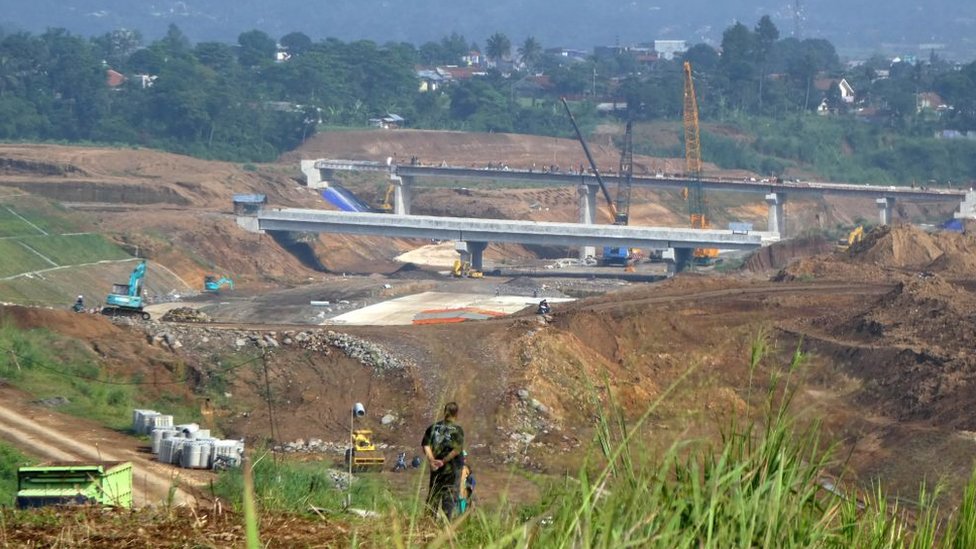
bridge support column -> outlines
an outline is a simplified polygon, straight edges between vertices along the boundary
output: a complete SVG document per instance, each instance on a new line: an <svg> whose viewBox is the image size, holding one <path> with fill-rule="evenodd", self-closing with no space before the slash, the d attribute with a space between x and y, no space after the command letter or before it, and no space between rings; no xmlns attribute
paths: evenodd
<svg viewBox="0 0 976 549"><path fill-rule="evenodd" d="M394 187L393 213L400 215L410 215L412 196L412 189L415 178L408 176L398 177L393 183Z"/></svg>
<svg viewBox="0 0 976 549"><path fill-rule="evenodd" d="M595 224L596 216L597 187L583 184L578 187L579 203L579 223L587 225ZM579 250L579 256L582 261L589 257L595 257L596 251L595 247L591 246L582 246Z"/></svg>
<svg viewBox="0 0 976 549"><path fill-rule="evenodd" d="M483 270L483 254L488 244L487 242L477 242L465 241L455 243L455 248L461 256L461 261L466 261L471 263L472 268L480 271Z"/></svg>
<svg viewBox="0 0 976 549"><path fill-rule="evenodd" d="M782 239L786 237L786 222L784 208L785 196L781 193L770 193L765 196L768 207L768 219L767 230L778 233Z"/></svg>
<svg viewBox="0 0 976 549"><path fill-rule="evenodd" d="M315 167L316 160L302 160L300 164L301 170L305 177L307 187L315 189L328 187L328 181L325 180L323 176L323 170Z"/></svg>
<svg viewBox="0 0 976 549"><path fill-rule="evenodd" d="M890 225L892 221L892 212L895 201L895 197L885 197L876 199L876 204L879 210L880 221L882 225Z"/></svg>

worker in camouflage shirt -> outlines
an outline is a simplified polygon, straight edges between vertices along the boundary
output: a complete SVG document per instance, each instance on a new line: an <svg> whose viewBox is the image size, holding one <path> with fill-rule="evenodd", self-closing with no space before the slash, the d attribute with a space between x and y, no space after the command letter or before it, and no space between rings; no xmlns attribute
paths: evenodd
<svg viewBox="0 0 976 549"><path fill-rule="evenodd" d="M425 432L422 441L422 446L431 468L427 504L429 509L433 514L440 508L449 519L458 505L459 477L463 464L461 456L464 449L464 433L462 427L456 423L458 412L458 405L452 401L444 406L444 419L429 426Z"/></svg>

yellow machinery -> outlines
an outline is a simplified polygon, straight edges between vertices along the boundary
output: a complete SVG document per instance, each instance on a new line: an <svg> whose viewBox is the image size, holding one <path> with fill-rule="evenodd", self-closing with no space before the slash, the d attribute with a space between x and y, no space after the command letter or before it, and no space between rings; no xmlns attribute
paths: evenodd
<svg viewBox="0 0 976 549"><path fill-rule="evenodd" d="M393 203L393 196L395 192L395 184L390 184L387 189L385 193L384 199L380 206L377 208L380 212L385 213L392 213L394 208Z"/></svg>
<svg viewBox="0 0 976 549"><path fill-rule="evenodd" d="M839 251L846 251L856 243L861 242L864 236L864 230L863 226L859 225L851 231L846 237L842 237L838 242L837 249Z"/></svg>
<svg viewBox="0 0 976 549"><path fill-rule="evenodd" d="M362 429L353 431L352 438L353 448L351 457L349 449L346 452L346 464L356 471L381 470L385 463L385 458L376 448L372 440L372 431L367 429Z"/></svg>
<svg viewBox="0 0 976 549"><path fill-rule="evenodd" d="M683 113L686 154L686 176L691 179L691 185L685 191L685 196L689 203L690 220L692 228L699 229L706 229L710 228L704 192L701 182L702 170L702 164L698 110L692 73L692 68L690 62L684 62L684 106ZM693 251L693 259L696 263L703 264L711 263L718 255L718 250L709 248L698 248Z"/></svg>
<svg viewBox="0 0 976 549"><path fill-rule="evenodd" d="M484 274L480 271L472 267L471 263L460 259L456 259L452 268L452 276L459 278L483 278Z"/></svg>

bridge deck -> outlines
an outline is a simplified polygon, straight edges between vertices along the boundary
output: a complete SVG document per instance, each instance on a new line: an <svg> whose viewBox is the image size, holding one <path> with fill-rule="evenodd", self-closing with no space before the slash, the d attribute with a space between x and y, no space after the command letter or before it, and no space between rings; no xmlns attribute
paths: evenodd
<svg viewBox="0 0 976 549"><path fill-rule="evenodd" d="M760 247L761 241L759 234L735 234L726 230L709 230L540 222L486 219L343 212L303 209L264 210L257 218L258 228L262 230L334 233L479 242L500 242L543 245L578 246L606 246L648 248L691 248L752 249Z"/></svg>

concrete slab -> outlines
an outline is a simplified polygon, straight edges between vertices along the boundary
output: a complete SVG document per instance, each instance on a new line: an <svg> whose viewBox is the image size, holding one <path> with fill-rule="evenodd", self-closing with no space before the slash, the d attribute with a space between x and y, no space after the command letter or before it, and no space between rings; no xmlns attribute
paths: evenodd
<svg viewBox="0 0 976 549"><path fill-rule="evenodd" d="M437 310L470 308L506 314L512 314L528 307L535 307L540 300L523 296L475 294L464 293L424 292L375 304L334 317L322 324L365 325L411 325L416 317L425 311ZM573 301L573 298L547 298L551 304Z"/></svg>

